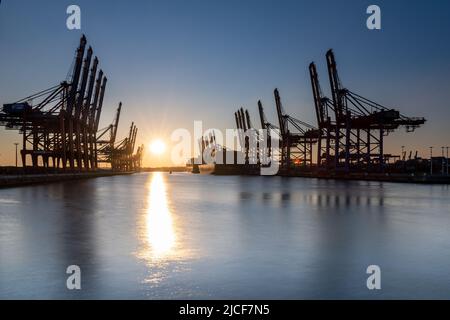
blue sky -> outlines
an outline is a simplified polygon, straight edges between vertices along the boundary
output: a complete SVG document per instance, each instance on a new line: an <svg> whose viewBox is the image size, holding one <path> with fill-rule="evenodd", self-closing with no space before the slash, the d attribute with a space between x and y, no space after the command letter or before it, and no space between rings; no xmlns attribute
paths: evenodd
<svg viewBox="0 0 450 320"><path fill-rule="evenodd" d="M124 103L119 135L124 136L132 119L140 129L139 143L148 143L153 137L170 135L173 130L180 127L191 129L195 120L203 120L207 127L225 128L234 126L234 110L241 106L249 109L254 123L258 124L256 101L261 98L271 122L276 122L272 92L275 87L279 88L286 111L297 118L316 124L307 66L313 59L317 64L323 91L328 95L328 81L324 56L327 49L334 48L343 85L355 92L386 105L397 108L407 115L427 117L428 123L412 135L401 132L389 136L386 151L399 154L400 147L427 152L429 146L449 145L450 109L447 96L450 88L450 1L374 1L354 0L332 1L196 0L174 1L45 1L3 0L0 6L0 104L11 102L58 83L67 76L81 32L85 33L109 79L102 119L103 126L110 123L119 100ZM19 141L17 134L0 129L0 164L12 164L14 141ZM82 9L82 31L71 31L66 28L66 7L77 3ZM366 7L371 4L380 5L382 12L382 31L371 31L366 28Z"/></svg>

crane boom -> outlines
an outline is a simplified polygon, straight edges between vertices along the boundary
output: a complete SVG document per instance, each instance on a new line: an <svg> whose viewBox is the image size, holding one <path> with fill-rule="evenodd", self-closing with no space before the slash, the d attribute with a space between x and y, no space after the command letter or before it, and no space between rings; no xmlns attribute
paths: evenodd
<svg viewBox="0 0 450 320"><path fill-rule="evenodd" d="M102 85L100 89L100 94L99 101L96 114L95 126L94 131L96 132L98 129L100 117L102 109L103 102L106 86L107 80L106 76L104 77L103 78Z"/></svg>
<svg viewBox="0 0 450 320"><path fill-rule="evenodd" d="M337 67L334 54L331 48L326 54L327 63L330 86L332 94L333 103L335 107L335 112L336 122L342 121L344 114L344 108L342 96L342 90L338 74Z"/></svg>
<svg viewBox="0 0 450 320"><path fill-rule="evenodd" d="M70 84L71 86L67 104L67 111L69 115L72 115L74 105L75 105L77 91L78 89L78 85L81 72L82 65L82 61L87 41L85 35L83 35L80 40L80 44L77 50L75 61L74 71L72 75L72 79Z"/></svg>
<svg viewBox="0 0 450 320"><path fill-rule="evenodd" d="M115 119L113 127L112 139L112 144L114 145L116 139L118 127L121 111L122 106L122 102L120 102L117 110Z"/></svg>
<svg viewBox="0 0 450 320"><path fill-rule="evenodd" d="M287 132L286 127L286 122L284 118L283 110L279 93L278 89L275 89L274 92L275 101L276 105L277 114L279 122L280 130L280 132L282 136L286 135Z"/></svg>

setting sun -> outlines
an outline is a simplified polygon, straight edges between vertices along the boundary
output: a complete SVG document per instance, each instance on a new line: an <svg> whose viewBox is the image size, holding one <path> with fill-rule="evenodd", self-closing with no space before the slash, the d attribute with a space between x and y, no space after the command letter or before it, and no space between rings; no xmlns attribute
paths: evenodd
<svg viewBox="0 0 450 320"><path fill-rule="evenodd" d="M166 147L163 141L158 139L159 140L154 140L150 145L149 150L150 148L151 153L158 155L164 153Z"/></svg>

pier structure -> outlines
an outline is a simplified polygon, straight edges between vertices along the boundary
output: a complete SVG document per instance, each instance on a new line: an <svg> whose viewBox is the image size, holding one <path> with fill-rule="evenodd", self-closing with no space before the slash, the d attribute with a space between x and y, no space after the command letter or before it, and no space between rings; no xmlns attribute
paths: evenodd
<svg viewBox="0 0 450 320"><path fill-rule="evenodd" d="M112 169L135 168L142 162L137 157L142 156L142 152L133 155L134 150L127 145L127 166L115 166L117 162L124 162L114 157L119 153L115 143L121 108L120 103L114 123L106 128L99 130L99 124L102 111L107 81L107 77L99 66L99 59L95 56L91 46L87 47L87 38L83 35L80 39L79 45L76 51L72 69L68 78L57 85L12 103L4 104L0 116L0 125L10 130L18 130L22 137L22 147L20 151L22 166L25 171L32 167L31 171L52 169L72 172L91 171L96 171L100 162L108 162ZM109 139L105 143L105 138L109 132ZM31 158L31 167L27 164Z"/></svg>

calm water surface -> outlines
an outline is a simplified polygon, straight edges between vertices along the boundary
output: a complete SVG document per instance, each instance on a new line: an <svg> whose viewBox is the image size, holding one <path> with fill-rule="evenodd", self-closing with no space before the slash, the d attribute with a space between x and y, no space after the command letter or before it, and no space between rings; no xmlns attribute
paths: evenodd
<svg viewBox="0 0 450 320"><path fill-rule="evenodd" d="M144 173L131 176L118 176L79 181L0 190L0 298L101 298L175 299L244 298L292 299L309 298L450 298L450 186L433 186L369 182L351 182L279 177L220 177L182 173ZM382 272L382 291L369 291L366 286L366 267L372 264L380 265ZM66 290L66 267L74 264L80 266L82 275L82 290Z"/></svg>

